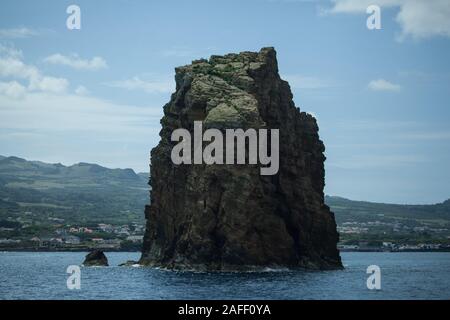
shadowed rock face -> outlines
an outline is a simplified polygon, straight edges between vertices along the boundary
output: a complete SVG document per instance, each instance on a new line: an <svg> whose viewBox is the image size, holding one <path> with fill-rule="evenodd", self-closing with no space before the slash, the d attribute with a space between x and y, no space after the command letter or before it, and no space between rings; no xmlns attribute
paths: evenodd
<svg viewBox="0 0 450 320"><path fill-rule="evenodd" d="M342 268L339 252L336 247L338 240L334 215L324 203L324 146L318 135L318 126L314 118L295 107L289 85L279 77L275 49L263 48L259 53L251 52L221 56L213 56L208 60L198 60L187 66L176 68L176 91L164 108L160 143L151 151L151 204L145 208L147 227L140 264L180 269L213 270L243 270L258 267L302 267L318 269ZM171 133L178 128L185 128L193 134L193 121L203 120L203 128L231 128L280 129L280 167L278 173L272 176L261 176L258 165L174 165L171 160L171 150L176 143L170 141Z"/></svg>
<svg viewBox="0 0 450 320"><path fill-rule="evenodd" d="M104 253L100 250L94 250L87 254L84 262L83 263L84 266L108 266L108 262L107 258Z"/></svg>

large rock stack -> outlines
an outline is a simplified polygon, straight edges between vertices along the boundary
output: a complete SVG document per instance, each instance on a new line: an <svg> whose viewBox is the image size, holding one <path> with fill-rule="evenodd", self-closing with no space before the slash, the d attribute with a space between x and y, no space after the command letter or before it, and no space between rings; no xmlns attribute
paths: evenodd
<svg viewBox="0 0 450 320"><path fill-rule="evenodd" d="M301 267L319 269L342 268L337 246L338 238L334 215L324 203L324 146L318 135L318 127L315 118L299 110L293 103L289 84L279 77L275 49L264 48L259 52L244 52L194 61L191 65L176 68L176 91L164 108L160 143L151 151L151 204L145 208L147 227L140 264L180 269L213 270L243 270L258 267ZM175 165L171 160L171 151L176 142L171 142L171 133L178 128L185 128L193 134L194 121L202 121L203 129L256 128L279 129L280 139L280 167L277 175L261 176L259 165L189 165L185 164Z"/></svg>

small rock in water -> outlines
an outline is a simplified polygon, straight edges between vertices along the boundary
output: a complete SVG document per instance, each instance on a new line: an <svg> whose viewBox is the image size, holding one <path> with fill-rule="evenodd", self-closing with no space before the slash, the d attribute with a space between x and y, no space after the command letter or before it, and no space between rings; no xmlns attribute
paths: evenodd
<svg viewBox="0 0 450 320"><path fill-rule="evenodd" d="M108 262L107 258L103 252L104 251L98 250L94 250L87 254L84 262L83 263L84 266L108 266Z"/></svg>
<svg viewBox="0 0 450 320"><path fill-rule="evenodd" d="M139 262L137 261L131 260L129 260L123 263L119 264L119 266L134 266L139 264Z"/></svg>

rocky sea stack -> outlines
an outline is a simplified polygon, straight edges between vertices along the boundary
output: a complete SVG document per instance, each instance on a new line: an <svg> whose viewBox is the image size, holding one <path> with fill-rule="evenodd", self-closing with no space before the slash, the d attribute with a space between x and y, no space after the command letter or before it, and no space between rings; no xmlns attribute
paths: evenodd
<svg viewBox="0 0 450 320"><path fill-rule="evenodd" d="M108 266L108 262L107 258L103 252L104 251L98 250L94 250L92 251L86 255L85 260L83 263L84 266Z"/></svg>
<svg viewBox="0 0 450 320"><path fill-rule="evenodd" d="M178 269L211 270L245 270L263 267L301 267L315 269L331 269L343 267L337 248L338 237L334 215L324 203L324 145L319 138L317 122L314 117L299 110L292 101L293 97L288 83L279 77L275 49L264 48L259 52L244 52L194 61L189 65L176 68L176 91L164 108L160 143L151 151L151 205L146 207L145 214L147 222L140 264ZM193 135L194 121L202 121L203 129L216 128L223 131L230 128L279 129L280 140L279 155L280 162L278 174L272 175L260 175L260 165L190 165L186 164L176 165L171 161L171 151L176 142L171 142L171 133L178 128L185 128Z"/></svg>

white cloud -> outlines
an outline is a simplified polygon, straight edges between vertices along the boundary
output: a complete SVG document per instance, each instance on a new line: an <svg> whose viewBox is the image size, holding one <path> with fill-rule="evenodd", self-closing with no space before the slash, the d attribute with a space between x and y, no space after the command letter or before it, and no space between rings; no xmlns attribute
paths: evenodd
<svg viewBox="0 0 450 320"><path fill-rule="evenodd" d="M37 68L33 66L26 65L17 57L8 56L2 57L0 55L0 77L10 77L24 79L30 79L39 77L39 72Z"/></svg>
<svg viewBox="0 0 450 320"><path fill-rule="evenodd" d="M131 166L140 170L148 170L148 153L152 146L156 144L159 138L160 125L159 120L164 112L160 106L154 108L120 104L91 96L86 88L80 85L72 93L67 90L69 83L66 79L53 77L43 74L38 68L23 61L21 52L12 48L0 47L0 144L5 153L45 160L64 161L71 163L82 161L96 162L115 167L127 167ZM134 147L126 151L128 145Z"/></svg>
<svg viewBox="0 0 450 320"><path fill-rule="evenodd" d="M22 99L17 99L0 93L0 144L4 153L54 162L73 163L83 161L98 163L111 167L132 167L141 171L148 170L148 156L151 148L158 142L160 127L159 121L163 113L161 106L153 108L149 106L143 107L121 104L89 96L83 96L72 94L57 94L46 92L26 92ZM128 145L133 146L129 151L122 150Z"/></svg>
<svg viewBox="0 0 450 320"><path fill-rule="evenodd" d="M20 98L24 96L26 92L26 88L22 85L16 81L13 81L9 82L0 82L0 95L6 95L7 97L16 98Z"/></svg>
<svg viewBox="0 0 450 320"><path fill-rule="evenodd" d="M375 80L369 81L368 88L374 91L386 91L397 92L401 90L401 86L390 82L386 80L382 79L379 79Z"/></svg>
<svg viewBox="0 0 450 320"><path fill-rule="evenodd" d="M397 22L399 22L403 30L403 35L410 35L416 38L426 38L434 35L450 37L450 3L446 0L436 0L420 1L417 0L405 2L397 17Z"/></svg>
<svg viewBox="0 0 450 320"><path fill-rule="evenodd" d="M22 51L10 46L7 46L0 43L0 57L2 56L6 57L19 58L19 59L23 57Z"/></svg>
<svg viewBox="0 0 450 320"><path fill-rule="evenodd" d="M375 2L372 0L332 0L333 6L329 12L332 13L365 13L366 9L369 5L376 4L383 8L398 8L399 10L395 20L401 26L402 32L399 39L409 36L417 39L421 39L436 36L441 36L450 37L450 4L448 0L379 0Z"/></svg>
<svg viewBox="0 0 450 320"><path fill-rule="evenodd" d="M0 29L0 38L8 38L12 39L19 38L26 38L32 36L34 36L40 34L36 31L23 27L19 27L21 28Z"/></svg>
<svg viewBox="0 0 450 320"><path fill-rule="evenodd" d="M44 61L51 64L68 66L69 67L80 70L91 70L93 71L108 68L106 61L101 57L94 57L91 59L82 59L77 55L66 56L58 53L50 56L44 59Z"/></svg>
<svg viewBox="0 0 450 320"><path fill-rule="evenodd" d="M3 46L0 46L0 78L8 78L19 79L28 81L27 90L60 93L65 92L69 86L69 82L67 79L48 76L43 75L36 66L25 64L22 60L22 55L21 51ZM25 87L17 82L9 82L8 90L4 89L7 92L18 92L18 85ZM5 84L3 88L7 88Z"/></svg>
<svg viewBox="0 0 450 320"><path fill-rule="evenodd" d="M162 108L146 108L134 106L122 105L87 95L88 91L82 84L75 89L73 94L67 91L69 83L67 79L48 76L44 74L35 66L24 63L21 58L21 52L12 48L7 48L0 46L0 78L14 78L19 80L0 81L0 128L4 129L41 130L51 131L56 130L74 130L113 131L130 130L147 126L146 122L153 114L159 118L162 114ZM28 82L26 86L18 81Z"/></svg>
<svg viewBox="0 0 450 320"><path fill-rule="evenodd" d="M29 87L30 90L36 90L40 91L57 93L61 93L66 91L69 85L69 81L67 79L63 78L59 78L44 76L31 80Z"/></svg>
<svg viewBox="0 0 450 320"><path fill-rule="evenodd" d="M55 94L51 92L26 92L22 99L14 99L8 96L0 94L0 125L1 129L20 130L42 130L49 132L65 131L114 132L118 135L127 133L147 132L152 118L159 119L162 115L162 108L155 108L121 105L94 97L71 94Z"/></svg>
<svg viewBox="0 0 450 320"><path fill-rule="evenodd" d="M83 95L88 95L89 93L88 89L86 87L82 86L78 86L75 90L75 94L85 96Z"/></svg>
<svg viewBox="0 0 450 320"><path fill-rule="evenodd" d="M134 78L119 81L115 81L106 83L106 85L112 87L125 89L130 90L139 90L144 91L148 93L169 93L174 91L174 81L166 77L162 77L161 80L142 80L139 76L132 77Z"/></svg>

